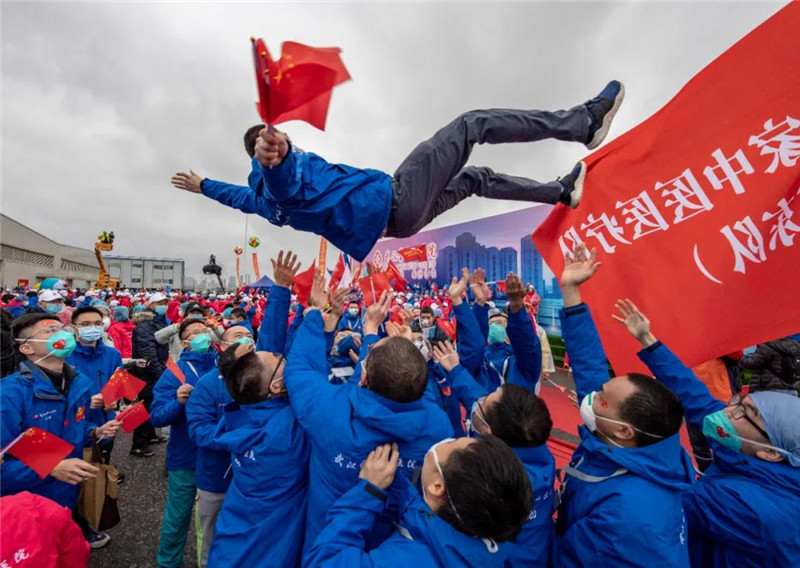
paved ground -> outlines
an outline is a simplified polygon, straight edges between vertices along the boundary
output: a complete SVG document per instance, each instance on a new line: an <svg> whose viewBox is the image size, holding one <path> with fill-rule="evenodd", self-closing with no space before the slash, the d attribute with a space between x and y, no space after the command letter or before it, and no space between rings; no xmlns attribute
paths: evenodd
<svg viewBox="0 0 800 568"><path fill-rule="evenodd" d="M115 445L112 461L120 470L126 473L126 481L120 488L119 507L122 519L119 525L107 532L112 538L110 544L103 549L92 551L89 568L155 568L162 515L166 500L167 478L165 468L165 444L153 446L157 454L150 458L134 458L129 455L131 436L122 434ZM184 567L197 568L193 518L185 552ZM551 377L559 384L574 388L574 384L563 372ZM578 441L576 437L562 432L553 432L554 436L574 443Z"/></svg>
<svg viewBox="0 0 800 568"><path fill-rule="evenodd" d="M107 532L113 539L105 548L92 551L89 568L152 568L156 566L156 556L163 511L165 506L167 482L165 467L165 444L155 445L156 455L150 458L134 458L129 455L131 436L122 434L115 445L112 461L120 470L126 473L126 482L120 487L119 508L122 519L119 525ZM193 527L187 542L184 564L185 568L196 568L196 546Z"/></svg>

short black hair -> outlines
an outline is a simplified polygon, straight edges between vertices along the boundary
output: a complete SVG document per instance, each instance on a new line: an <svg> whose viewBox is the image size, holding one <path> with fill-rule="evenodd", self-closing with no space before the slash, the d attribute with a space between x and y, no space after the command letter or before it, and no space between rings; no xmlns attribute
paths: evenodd
<svg viewBox="0 0 800 568"><path fill-rule="evenodd" d="M179 339L184 340L183 336L185 331L190 325L197 324L201 324L206 327L208 326L204 323L202 319L197 319L187 318L180 323L178 331L178 335Z"/></svg>
<svg viewBox="0 0 800 568"><path fill-rule="evenodd" d="M24 331L36 325L38 322L48 320L60 322L55 316L49 314L37 312L32 312L21 315L13 320L11 324L11 330L13 338L26 339L22 335ZM14 342L16 361L18 363L24 360L25 356L18 351L23 342Z"/></svg>
<svg viewBox="0 0 800 568"><path fill-rule="evenodd" d="M527 520L533 505L533 493L529 478L522 462L507 444L494 435L483 435L461 450L453 451L442 468L446 486L452 505L446 500L436 513L460 532L474 537L491 539L497 542L509 541L515 538L523 524Z"/></svg>
<svg viewBox="0 0 800 568"><path fill-rule="evenodd" d="M219 358L218 365L218 369L221 376L225 379L230 375L231 370L237 359L235 355L235 352L239 344L232 344L223 351Z"/></svg>
<svg viewBox="0 0 800 568"><path fill-rule="evenodd" d="M263 387L264 365L255 353L251 351L235 360L230 366L226 366L225 372L220 367L228 392L235 401L242 405L254 404L265 400L268 396L268 389ZM228 348L226 352L232 349Z"/></svg>
<svg viewBox="0 0 800 568"><path fill-rule="evenodd" d="M3 294L2 299L3 303L8 303L13 300L16 296L15 294L8 293L4 293L6 294Z"/></svg>
<svg viewBox="0 0 800 568"><path fill-rule="evenodd" d="M103 319L104 315L101 310L95 307L91 306L83 306L85 307L80 307L74 310L71 315L71 322L74 324L79 316L88 313L94 313L98 315Z"/></svg>
<svg viewBox="0 0 800 568"><path fill-rule="evenodd" d="M512 447L535 447L544 444L550 436L553 424L547 407L544 401L534 393L522 387L506 383L502 388L502 395L497 403L486 409L486 421L491 428L493 434Z"/></svg>
<svg viewBox="0 0 800 568"><path fill-rule="evenodd" d="M645 375L630 372L627 377L637 390L621 403L619 411L620 420L628 423L635 427L635 440L638 447L650 445L672 436L679 431L683 421L684 409L680 399L668 388L659 381Z"/></svg>
<svg viewBox="0 0 800 568"><path fill-rule="evenodd" d="M267 126L264 124L260 124L249 127L244 135L244 143L245 149L248 155L252 158L255 156L255 149L256 141L259 135L260 131L264 129Z"/></svg>
<svg viewBox="0 0 800 568"><path fill-rule="evenodd" d="M413 343L404 337L390 337L386 341L372 349L369 354L366 363L367 380L370 390L392 401L403 403L417 401L423 396L428 379L428 367L425 359Z"/></svg>
<svg viewBox="0 0 800 568"><path fill-rule="evenodd" d="M241 318L245 320L247 319L247 316L245 311L241 308L234 308L231 312L231 318L235 317L237 318Z"/></svg>
<svg viewBox="0 0 800 568"><path fill-rule="evenodd" d="M420 309L420 315L424 314L433 315L434 313L432 308L428 306L426 306Z"/></svg>

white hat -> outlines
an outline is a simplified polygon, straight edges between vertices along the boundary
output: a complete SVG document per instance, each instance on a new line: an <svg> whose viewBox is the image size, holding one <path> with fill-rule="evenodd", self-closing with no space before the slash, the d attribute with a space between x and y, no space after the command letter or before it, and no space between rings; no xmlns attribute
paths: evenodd
<svg viewBox="0 0 800 568"><path fill-rule="evenodd" d="M112 300L109 304L110 307L115 307L119 305L119 301L115 300Z"/></svg>
<svg viewBox="0 0 800 568"><path fill-rule="evenodd" d="M46 302L63 301L61 294L57 291L48 289L40 292L39 297L39 302Z"/></svg>
<svg viewBox="0 0 800 568"><path fill-rule="evenodd" d="M249 296L244 296L243 298L243 302L245 303L249 303L252 302L252 298Z"/></svg>
<svg viewBox="0 0 800 568"><path fill-rule="evenodd" d="M87 290L84 295L86 297L92 297L96 296L96 292L93 290Z"/></svg>
<svg viewBox="0 0 800 568"><path fill-rule="evenodd" d="M59 292L62 297L67 297L68 293L66 290L62 290Z"/></svg>
<svg viewBox="0 0 800 568"><path fill-rule="evenodd" d="M430 306L432 310L438 309L439 307L436 303L432 303Z"/></svg>
<svg viewBox="0 0 800 568"><path fill-rule="evenodd" d="M167 300L167 298L163 293L159 292L156 292L151 295L150 294L149 301L150 303L154 303L162 301Z"/></svg>

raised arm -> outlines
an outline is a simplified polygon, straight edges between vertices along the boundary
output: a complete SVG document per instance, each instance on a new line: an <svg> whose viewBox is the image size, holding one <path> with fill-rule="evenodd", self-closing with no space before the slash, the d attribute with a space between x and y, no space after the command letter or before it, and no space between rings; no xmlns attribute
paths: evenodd
<svg viewBox="0 0 800 568"><path fill-rule="evenodd" d="M298 175L298 155L289 144L288 139L283 133L266 128L261 131L256 141L253 169L261 172L259 187L255 188L257 194L263 195L262 190L274 200L279 202L291 199L301 190L303 182L302 177ZM258 179L258 176L251 176L251 180Z"/></svg>
<svg viewBox="0 0 800 568"><path fill-rule="evenodd" d="M459 354L453 349L452 345L449 341L438 344L433 347L433 357L442 369L456 399L466 408L468 413L477 400L489 394L486 388L477 383L472 375L460 362Z"/></svg>
<svg viewBox="0 0 800 568"><path fill-rule="evenodd" d="M507 333L515 355L515 363L518 373L512 373L509 378L511 383L535 392L541 371L542 353L541 344L531 319L524 307L525 290L520 278L514 274L509 274L506 281L506 289L509 301Z"/></svg>
<svg viewBox="0 0 800 568"><path fill-rule="evenodd" d="M588 306L582 302L579 286L590 278L600 266L593 249L587 257L585 245L578 245L575 250L573 259L565 258L565 266L561 279L561 285L564 301L564 307L560 312L562 334L573 371L578 398L580 399L590 392L600 390L602 386L609 378L607 362L597 330Z"/></svg>
<svg viewBox="0 0 800 568"><path fill-rule="evenodd" d="M698 379L691 369L684 365L678 357L652 335L649 320L630 300L618 300L615 306L620 315L611 316L617 321L623 324L632 336L644 347L638 354L641 360L647 365L654 377L663 383L678 396L684 406L687 421L702 428L704 418L709 414L724 409L726 405L712 396L704 383Z"/></svg>
<svg viewBox="0 0 800 568"><path fill-rule="evenodd" d="M192 193L202 194L227 206L241 211L245 213L258 213L256 195L250 187L231 184L225 182L202 178L191 169L188 173L184 172L175 173L170 182L177 188Z"/></svg>
<svg viewBox="0 0 800 568"><path fill-rule="evenodd" d="M485 271L479 268L475 270L472 276L470 287L475 299L472 309L479 327L480 332L483 338L484 348L488 338L489 325L488 322L488 308L487 304L490 294L490 290L485 281Z"/></svg>
<svg viewBox="0 0 800 568"><path fill-rule="evenodd" d="M260 327L256 350L261 351L269 351L275 353L286 353L287 335L287 322L289 313L292 281L300 266L296 255L289 251L285 253L280 250L277 259L271 259L273 270L273 280L276 284L271 288Z"/></svg>
<svg viewBox="0 0 800 568"><path fill-rule="evenodd" d="M470 277L468 270L463 268L460 282L454 278L449 288L449 292L453 307L453 311L456 317L457 343L457 348L461 363L469 373L475 374L479 369L483 358L486 341L480 329L477 319L467 303L464 299L463 294L467 287Z"/></svg>

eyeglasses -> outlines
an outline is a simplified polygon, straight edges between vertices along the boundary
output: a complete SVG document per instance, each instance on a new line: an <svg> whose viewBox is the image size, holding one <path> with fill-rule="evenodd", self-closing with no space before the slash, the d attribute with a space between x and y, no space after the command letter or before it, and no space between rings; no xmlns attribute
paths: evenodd
<svg viewBox="0 0 800 568"><path fill-rule="evenodd" d="M268 391L276 377L277 372L281 365L281 363L285 361L285 358L283 354L273 353L273 356L277 356L278 360L271 376L268 383Z"/></svg>
<svg viewBox="0 0 800 568"><path fill-rule="evenodd" d="M769 441L769 436L765 430L761 427L752 419L747 415L747 406L743 403L747 396L740 393L736 393L729 401L729 405L734 407L731 412L731 419L736 420L743 418L751 424L765 439Z"/></svg>

